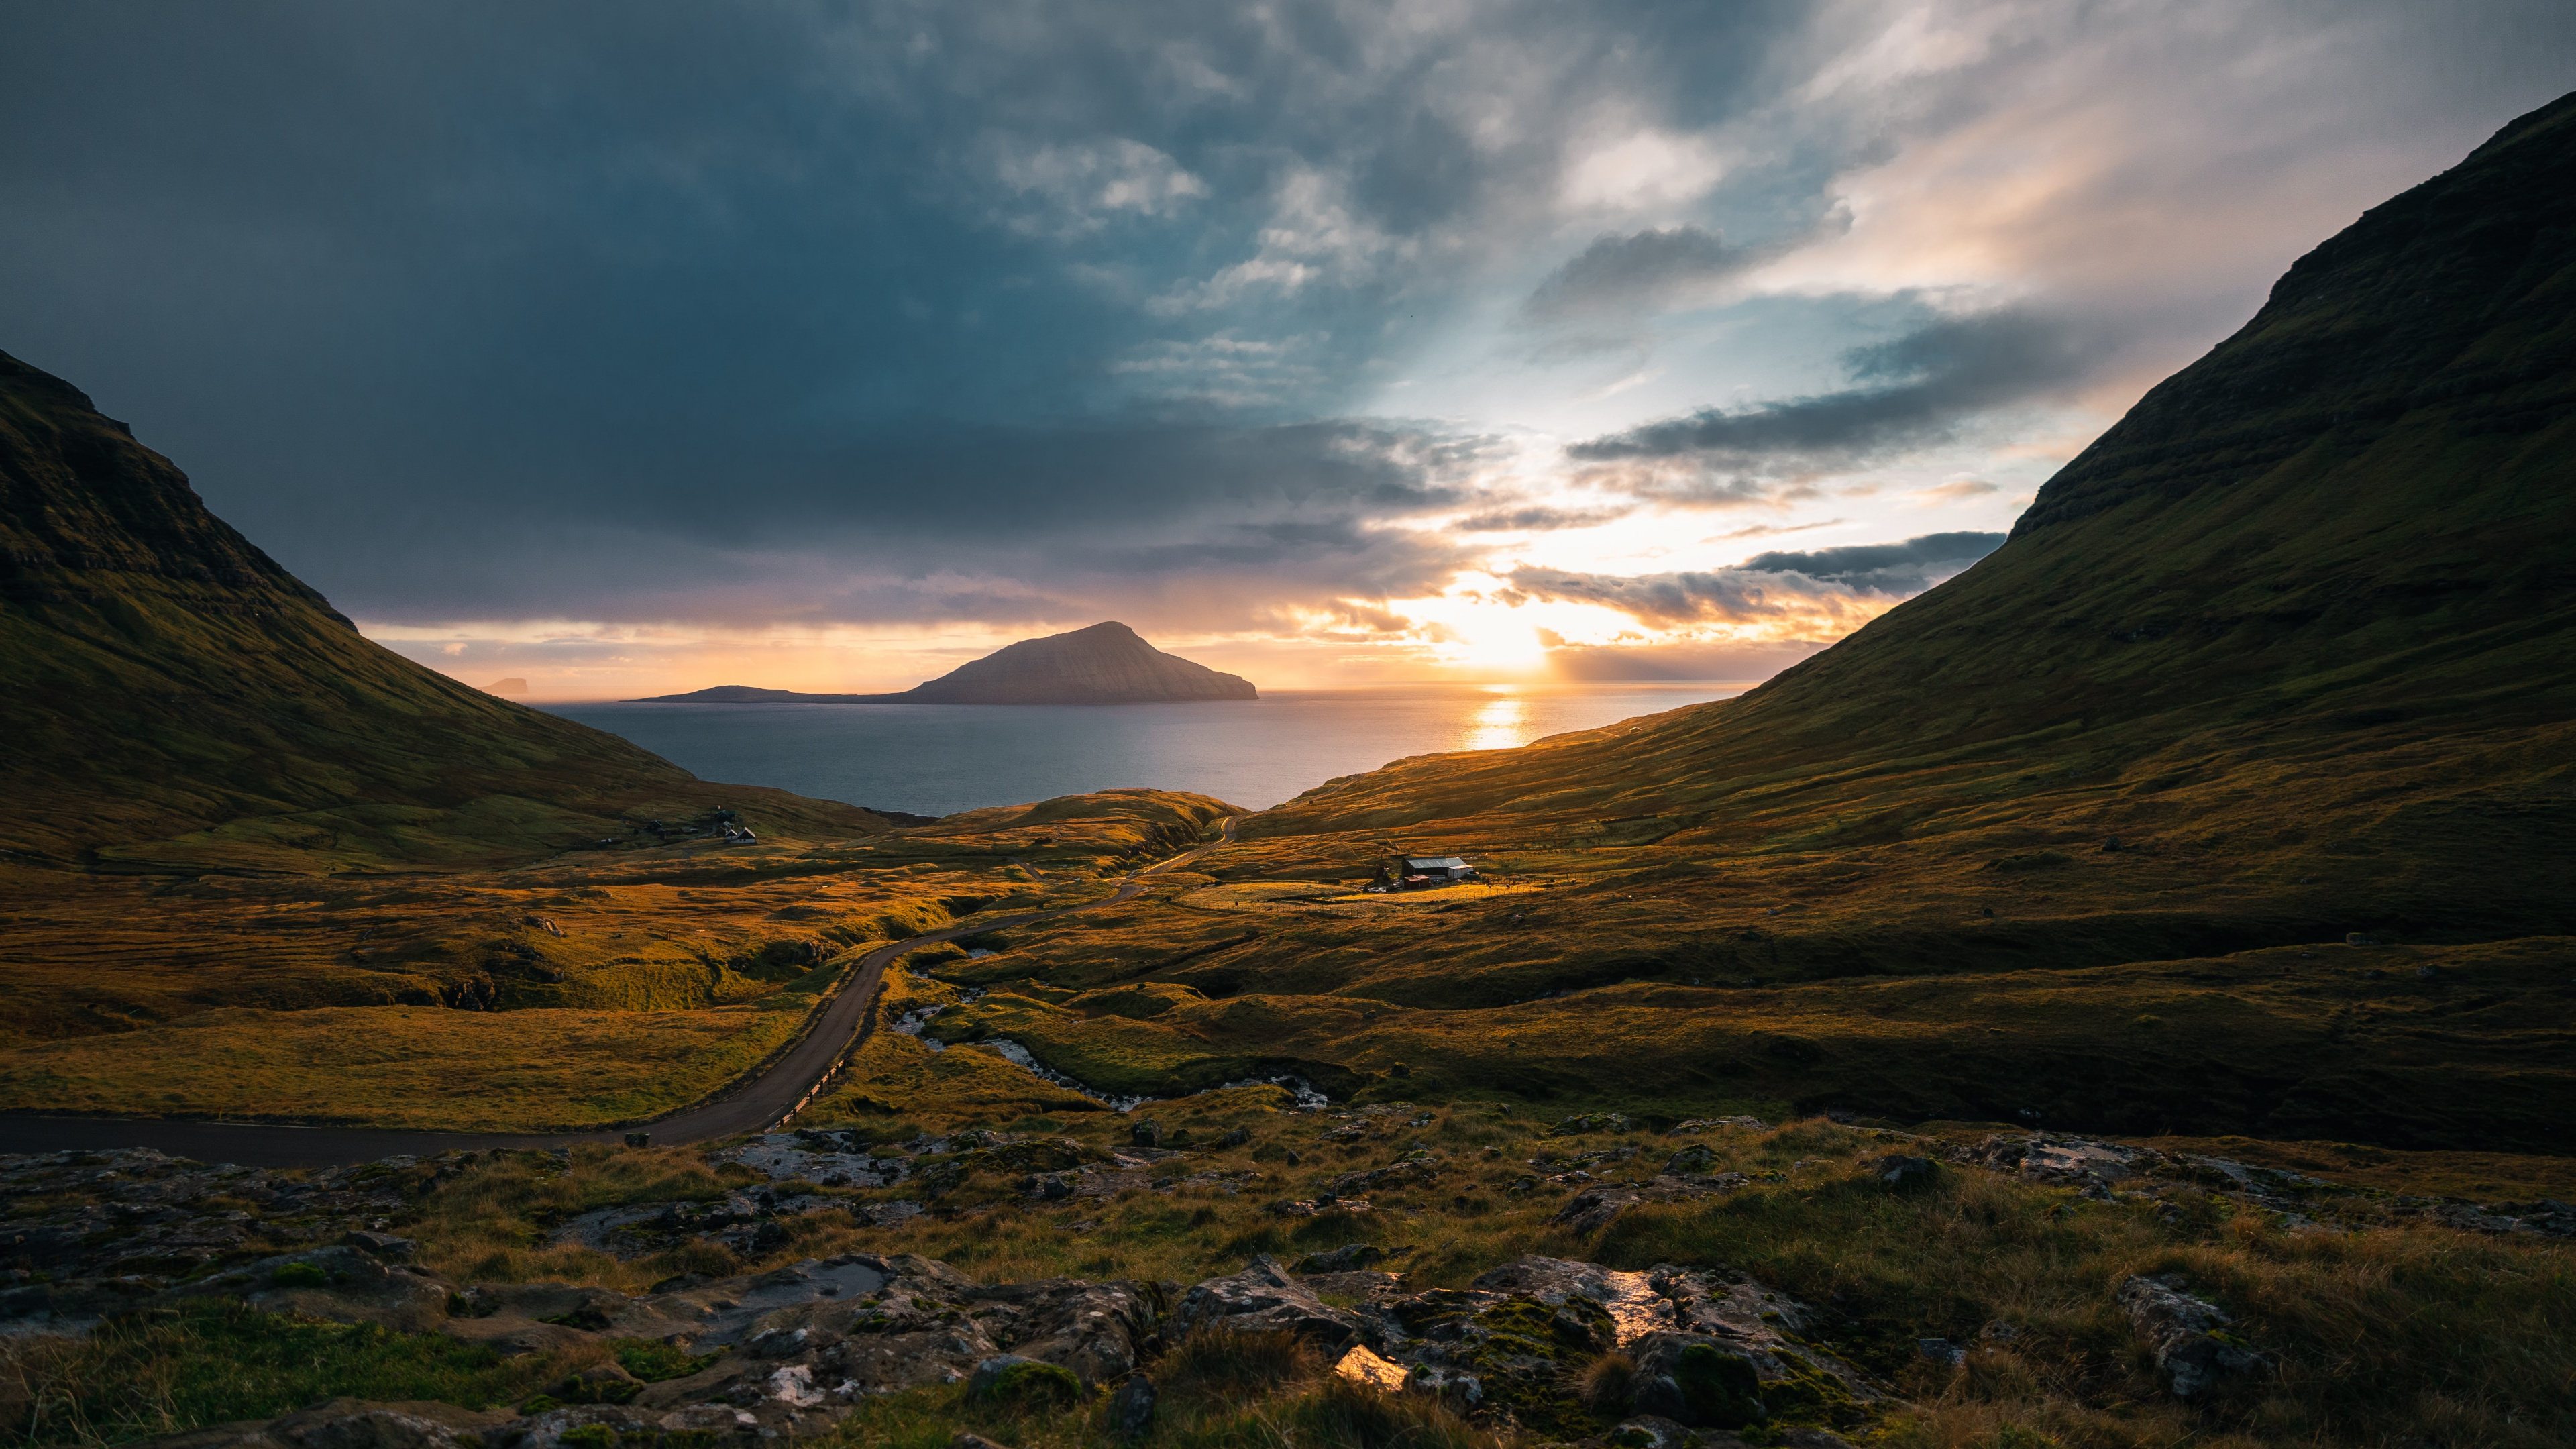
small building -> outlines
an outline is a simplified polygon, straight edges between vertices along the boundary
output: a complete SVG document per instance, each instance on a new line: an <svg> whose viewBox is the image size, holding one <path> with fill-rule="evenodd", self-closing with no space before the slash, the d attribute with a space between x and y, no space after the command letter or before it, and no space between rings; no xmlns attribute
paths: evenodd
<svg viewBox="0 0 2576 1449"><path fill-rule="evenodd" d="M1459 857L1403 857L1398 863L1397 878L1411 885L1418 876L1431 884L1441 884L1472 878L1477 872Z"/></svg>

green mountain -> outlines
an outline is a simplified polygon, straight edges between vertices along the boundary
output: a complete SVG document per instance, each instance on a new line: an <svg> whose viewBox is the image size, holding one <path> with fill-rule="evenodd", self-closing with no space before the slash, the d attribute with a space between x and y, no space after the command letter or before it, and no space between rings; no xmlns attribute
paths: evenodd
<svg viewBox="0 0 2576 1449"><path fill-rule="evenodd" d="M634 820L733 805L782 830L845 835L884 827L867 813L769 790L713 785L603 732L504 701L416 665L360 636L345 617L203 506L179 470L63 381L0 353L0 739L0 785L16 807L5 855L25 863L98 869L302 870L501 864L625 834Z"/></svg>
<svg viewBox="0 0 2576 1449"><path fill-rule="evenodd" d="M2515 121L2455 168L2383 204L2296 263L2245 327L2152 392L2046 485L1999 552L1741 698L1511 752L1421 758L1324 787L1251 823L1249 839L1400 828L1465 840L1568 839L1752 849L1829 849L1942 838L2092 845L2111 835L2226 856L2248 889L2217 911L2225 939L2305 939L2346 925L2473 937L2576 929L2566 861L2576 838L2576 563L2576 96Z"/></svg>
<svg viewBox="0 0 2576 1449"><path fill-rule="evenodd" d="M1017 642L908 691L880 694L813 694L738 685L721 686L636 702L719 703L903 703L991 705L1096 704L1257 699L1253 683L1159 651L1123 623L1105 622L1074 631Z"/></svg>

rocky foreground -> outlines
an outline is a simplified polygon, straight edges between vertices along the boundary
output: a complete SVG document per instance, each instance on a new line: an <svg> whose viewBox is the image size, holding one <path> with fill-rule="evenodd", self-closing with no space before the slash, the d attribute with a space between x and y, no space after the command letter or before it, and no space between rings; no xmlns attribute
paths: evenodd
<svg viewBox="0 0 2576 1449"><path fill-rule="evenodd" d="M1090 1402L1130 1435L1153 1422L1160 1366L1175 1348L1216 1334L1305 1362L1373 1392L1421 1397L1488 1429L1607 1444L1842 1443L1897 1403L1897 1390L1836 1350L1859 1326L1724 1267L1615 1268L1563 1258L1524 1255L1455 1288L1415 1288L1365 1242L1288 1261L1270 1255L1197 1283L1059 1278L989 1284L927 1256L849 1252L737 1276L676 1275L639 1294L557 1283L463 1283L429 1269L400 1227L417 1193L471 1166L469 1158L401 1159L311 1174L277 1173L127 1151L0 1158L0 1186L12 1201L0 1333L64 1335L214 1297L271 1313L446 1337L512 1357L535 1354L587 1365L512 1408L333 1400L278 1419L195 1430L167 1442L280 1449L522 1449L707 1446L829 1434L872 1396L962 1382L969 1398L1030 1397L1061 1406ZM694 1238L754 1258L787 1242L786 1220L844 1212L875 1228L974 1211L887 1196L897 1189L937 1203L972 1168L1007 1168L1035 1204L1191 1183L1236 1193L1261 1174L1194 1172L1184 1153L1143 1143L1110 1154L1062 1140L982 1132L892 1146L813 1131L775 1134L713 1155L769 1180L712 1202L641 1203L584 1213L556 1225L553 1238L626 1258ZM2410 1219L2483 1234L2576 1236L2576 1208L2390 1197L2230 1161L2057 1135L2010 1132L1947 1146L1889 1131L1865 1170L1889 1193L1918 1192L1959 1171L2005 1174L2099 1200L2170 1202L2215 1196L2318 1230ZM1713 1153L1693 1135L1763 1125L1742 1119L1680 1125L1660 1145L1609 1117L1564 1123L1513 1190L1562 1198L1554 1220L1589 1235L1639 1204L1722 1198L1747 1186L1745 1173L1708 1171ZM2185 1401L2273 1367L2271 1357L2181 1277L2154 1274L2119 1281L2113 1297L2167 1393ZM1423 1149L1262 1210L1286 1218L1369 1210L1359 1192L1432 1188L1449 1162ZM1918 1358L1958 1364L1975 1345L1924 1339ZM1320 1134L1365 1130L1367 1108Z"/></svg>

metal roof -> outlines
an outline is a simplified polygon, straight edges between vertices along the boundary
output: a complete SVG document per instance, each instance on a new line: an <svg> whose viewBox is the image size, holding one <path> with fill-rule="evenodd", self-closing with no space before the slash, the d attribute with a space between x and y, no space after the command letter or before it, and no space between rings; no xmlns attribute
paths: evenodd
<svg viewBox="0 0 2576 1449"><path fill-rule="evenodd" d="M1446 869L1465 869L1470 868L1463 859L1456 857L1408 857L1403 861L1407 868L1415 870Z"/></svg>

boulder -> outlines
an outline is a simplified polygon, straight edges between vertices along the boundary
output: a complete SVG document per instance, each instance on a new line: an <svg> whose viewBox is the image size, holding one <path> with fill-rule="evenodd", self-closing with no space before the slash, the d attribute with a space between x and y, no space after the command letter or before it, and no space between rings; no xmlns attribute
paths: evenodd
<svg viewBox="0 0 2576 1449"><path fill-rule="evenodd" d="M1088 1387L1115 1383L1135 1373L1157 1338L1167 1306L1161 1288L1127 1282L1092 1283L1062 1279L983 1286L960 1296L960 1302L981 1321L989 1321L1015 1354L1069 1369ZM987 1307L1007 1309L1007 1323Z"/></svg>
<svg viewBox="0 0 2576 1449"><path fill-rule="evenodd" d="M1035 1407L1041 1405L1061 1407L1080 1401L1084 1386L1070 1370L1021 1355L1003 1354L978 1362L968 1383L968 1400Z"/></svg>
<svg viewBox="0 0 2576 1449"><path fill-rule="evenodd" d="M1326 1305L1273 1257L1264 1254L1238 1274L1207 1280L1189 1290L1173 1320L1182 1332L1213 1328L1242 1332L1280 1330L1308 1340L1335 1355L1362 1337L1362 1324L1355 1315Z"/></svg>
<svg viewBox="0 0 2576 1449"><path fill-rule="evenodd" d="M1140 1372L1130 1375L1111 1399L1108 1410L1108 1428L1113 1437L1123 1442L1140 1438L1151 1428L1157 1408L1158 1393L1150 1378Z"/></svg>
<svg viewBox="0 0 2576 1449"><path fill-rule="evenodd" d="M1867 1172L1900 1191L1928 1188L1937 1178L1937 1167L1926 1157L1892 1154L1875 1159L1867 1165Z"/></svg>
<svg viewBox="0 0 2576 1449"><path fill-rule="evenodd" d="M2134 1330L2150 1347L2160 1379L2177 1398L2192 1399L2231 1379L2255 1374L2270 1366L2268 1357L2228 1332L2229 1316L2214 1304L2185 1292L2179 1274L2129 1277L2115 1293Z"/></svg>
<svg viewBox="0 0 2576 1449"><path fill-rule="evenodd" d="M1639 1413L1657 1415L1689 1426L1738 1429L1769 1417L1761 1396L1762 1378L1752 1359L1731 1345L1708 1335L1685 1333L1655 1333L1640 1341L1632 1352L1636 1362L1634 1404Z"/></svg>

